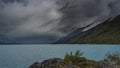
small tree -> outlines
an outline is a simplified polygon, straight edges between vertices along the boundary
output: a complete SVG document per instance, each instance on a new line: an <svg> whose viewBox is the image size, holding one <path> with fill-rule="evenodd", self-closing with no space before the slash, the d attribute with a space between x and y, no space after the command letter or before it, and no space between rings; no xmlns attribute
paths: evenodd
<svg viewBox="0 0 120 68"><path fill-rule="evenodd" d="M120 54L116 52L117 53L112 53L108 52L106 55L105 59L103 60L106 61L115 62L116 64L120 64Z"/></svg>
<svg viewBox="0 0 120 68"><path fill-rule="evenodd" d="M86 63L86 59L87 58L83 57L83 52L80 52L79 50L77 51L73 54L72 52L70 53L66 53L65 57L64 58L65 61L71 64L73 64L83 68L85 68Z"/></svg>

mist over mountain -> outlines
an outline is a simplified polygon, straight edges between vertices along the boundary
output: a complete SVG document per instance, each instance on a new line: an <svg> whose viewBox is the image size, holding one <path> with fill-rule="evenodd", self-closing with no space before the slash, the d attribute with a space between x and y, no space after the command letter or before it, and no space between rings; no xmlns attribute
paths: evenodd
<svg viewBox="0 0 120 68"><path fill-rule="evenodd" d="M119 9L120 4L120 0L80 0L40 0L0 0L0 34L4 35L6 37L10 37L8 38L16 40L21 43L23 42L26 43L41 43L42 40L42 43L48 43L49 40L49 43L59 39L60 38L66 36L75 30L86 26L92 23L95 23L90 28L104 21L110 17L114 17L120 14L120 7ZM0 38L1 40L3 39L1 38ZM24 41L25 40L27 41Z"/></svg>
<svg viewBox="0 0 120 68"><path fill-rule="evenodd" d="M56 43L63 44L63 43L66 44L66 43L69 44L120 44L120 16L118 16L112 20L109 19L104 22L100 24L95 27L92 28L92 29L79 33L81 32L77 32L77 34L74 34L71 36L68 35L68 36L56 42Z"/></svg>

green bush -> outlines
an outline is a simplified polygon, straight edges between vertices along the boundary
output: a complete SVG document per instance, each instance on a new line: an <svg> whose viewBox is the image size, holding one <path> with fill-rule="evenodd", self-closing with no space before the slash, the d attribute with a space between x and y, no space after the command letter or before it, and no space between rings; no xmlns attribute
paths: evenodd
<svg viewBox="0 0 120 68"><path fill-rule="evenodd" d="M86 59L87 58L83 57L83 53L78 50L79 51L74 52L76 53L70 52L72 53L66 53L65 58L64 56L64 60L70 64L73 64L78 66L79 67L85 68L86 64Z"/></svg>
<svg viewBox="0 0 120 68"><path fill-rule="evenodd" d="M120 65L120 54L118 53L111 53L109 51L106 55L106 56L104 60L105 61L116 62L116 64Z"/></svg>

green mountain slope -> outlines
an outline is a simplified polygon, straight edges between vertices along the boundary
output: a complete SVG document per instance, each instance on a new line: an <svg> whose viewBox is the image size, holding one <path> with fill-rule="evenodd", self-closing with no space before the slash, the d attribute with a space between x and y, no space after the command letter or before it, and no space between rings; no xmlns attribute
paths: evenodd
<svg viewBox="0 0 120 68"><path fill-rule="evenodd" d="M111 21L108 20L104 22L89 30L79 34L79 35L73 37L63 42L65 43L80 44L85 44L83 43L88 44L119 44L120 42L120 16L118 16Z"/></svg>

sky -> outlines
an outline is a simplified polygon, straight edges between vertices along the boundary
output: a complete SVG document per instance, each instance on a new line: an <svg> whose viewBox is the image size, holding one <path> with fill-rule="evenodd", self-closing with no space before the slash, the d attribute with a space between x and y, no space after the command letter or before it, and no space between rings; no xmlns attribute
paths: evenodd
<svg viewBox="0 0 120 68"><path fill-rule="evenodd" d="M10 42L31 43L39 43L37 42L43 43L47 43L52 42L60 38L65 36L78 28L80 28L88 25L92 23L97 24L101 23L102 22L110 17L114 17L120 14L120 7L119 9L120 4L120 0L0 0L0 40L7 42L6 41L6 40Z"/></svg>

